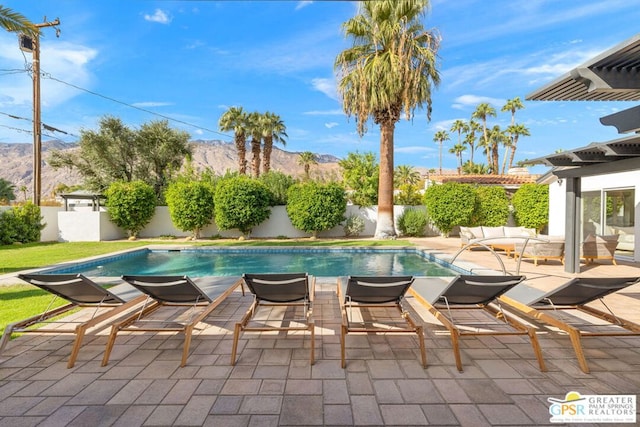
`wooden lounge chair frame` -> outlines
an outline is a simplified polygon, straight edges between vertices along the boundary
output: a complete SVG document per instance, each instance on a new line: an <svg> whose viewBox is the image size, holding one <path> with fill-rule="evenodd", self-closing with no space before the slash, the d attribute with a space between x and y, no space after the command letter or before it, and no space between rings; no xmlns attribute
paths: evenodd
<svg viewBox="0 0 640 427"><path fill-rule="evenodd" d="M270 274L244 274L242 278L243 283L247 285L253 296L253 302L241 320L235 324L231 358L231 365L236 365L238 344L241 333L245 331L263 332L270 331L309 331L311 336L310 353L310 365L315 363L315 326L313 318L313 304L315 292L315 278L305 273L272 273ZM297 324L302 322L303 326L248 326L260 307L273 307L275 306L303 307L303 318L294 320Z"/></svg>
<svg viewBox="0 0 640 427"><path fill-rule="evenodd" d="M140 276L126 275L121 278L141 291L146 297L141 308L120 322L113 324L102 362L102 367L107 365L118 333L122 331L133 332L159 332L172 331L184 333L184 342L180 367L185 367L188 357L193 331L197 324L203 320L229 296L241 282L239 281L229 287L214 300L213 300L187 276ZM144 318L162 307L183 307L192 311L187 321L161 320L148 320ZM167 325L165 326L145 326L145 324L152 325ZM198 312L198 307L203 308Z"/></svg>
<svg viewBox="0 0 640 427"><path fill-rule="evenodd" d="M74 367L84 337L88 330L128 310L132 309L144 300L143 294L127 302L107 289L102 287L81 274L58 274L54 275L40 274L18 274L19 278L52 294L52 298L46 310L40 314L8 325L0 341L0 353L4 349L13 333L64 334L75 334L75 339L67 365L67 369ZM78 321L66 320L51 320L77 308L94 308L93 312L89 320ZM60 307L51 309L54 302L58 297L70 302ZM59 325L76 325L72 328L64 328Z"/></svg>
<svg viewBox="0 0 640 427"><path fill-rule="evenodd" d="M498 297L513 287L525 280L524 276L465 275L464 275L457 275L440 294L435 301L429 301L421 294L412 288L410 292L417 300L427 308L432 315L447 328L450 334L457 370L463 372L460 348L460 338L464 336L477 336L528 335L541 371L546 372L546 367L534 327L523 323L502 309ZM503 331L490 329L491 323L473 324L457 322L453 314L453 310L479 310L485 311L493 316L497 322L511 326L510 330ZM472 330L462 329L466 327L473 326Z"/></svg>
<svg viewBox="0 0 640 427"><path fill-rule="evenodd" d="M606 296L639 282L640 277L628 277L624 278L574 278L563 285L531 301L524 303L504 294L501 299L505 304L530 317L553 326L567 333L570 339L580 367L583 372L589 373L590 371L584 352L582 344L582 337L607 336L640 336L640 325L615 315L603 299ZM560 318L562 310L575 310L624 329L620 330L603 332L587 331L581 328L589 324L571 324ZM607 312L585 305L598 300L606 308Z"/></svg>
<svg viewBox="0 0 640 427"><path fill-rule="evenodd" d="M346 336L350 333L416 333L419 344L422 367L427 368L427 361L423 327L415 322L408 311L403 307L403 301L406 293L414 281L414 276L350 276L338 278L337 291L342 316L341 329L341 367L346 369ZM369 309L376 310L389 308L398 310L399 321L393 323L394 328L386 328L366 323L354 322L352 312L353 308L358 309ZM403 327L398 326L400 323Z"/></svg>

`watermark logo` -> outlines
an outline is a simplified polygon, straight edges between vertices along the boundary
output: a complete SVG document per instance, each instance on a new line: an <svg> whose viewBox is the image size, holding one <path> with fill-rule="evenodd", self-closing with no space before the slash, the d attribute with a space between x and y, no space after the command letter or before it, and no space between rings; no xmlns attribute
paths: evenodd
<svg viewBox="0 0 640 427"><path fill-rule="evenodd" d="M551 404L549 408L550 422L555 423L636 423L636 395L583 395L574 391L569 391L563 400L550 397L546 400Z"/></svg>

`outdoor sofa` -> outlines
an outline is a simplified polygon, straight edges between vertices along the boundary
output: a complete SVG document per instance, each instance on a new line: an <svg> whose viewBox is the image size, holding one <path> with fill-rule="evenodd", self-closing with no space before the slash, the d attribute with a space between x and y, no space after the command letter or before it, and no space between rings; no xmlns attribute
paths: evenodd
<svg viewBox="0 0 640 427"><path fill-rule="evenodd" d="M536 240L531 240L525 243L524 241L515 243L514 254L515 258L521 257L524 259L533 259L535 267L538 265L538 260L544 260L545 262L549 259L557 259L564 265L565 240L565 236L555 236L539 235Z"/></svg>
<svg viewBox="0 0 640 427"><path fill-rule="evenodd" d="M508 257L514 249L516 243L523 242L528 238L536 238L536 229L517 226L507 226L489 227L485 226L469 227L460 226L460 231L461 247L477 244L479 246L485 245L494 250L504 250Z"/></svg>

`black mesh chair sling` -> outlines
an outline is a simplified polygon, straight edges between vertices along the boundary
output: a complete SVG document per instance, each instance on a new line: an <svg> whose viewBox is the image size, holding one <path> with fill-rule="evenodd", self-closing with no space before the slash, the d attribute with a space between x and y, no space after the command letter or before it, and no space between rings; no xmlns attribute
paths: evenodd
<svg viewBox="0 0 640 427"><path fill-rule="evenodd" d="M342 367L346 368L346 336L350 333L416 333L420 349L422 366L426 368L427 364L423 330L422 325L417 325L403 305L403 300L407 291L414 282L413 276L350 276L339 278L337 287L342 317L341 334L341 359ZM382 319L382 313L387 314L386 318ZM389 316L389 311L395 314Z"/></svg>
<svg viewBox="0 0 640 427"><path fill-rule="evenodd" d="M522 282L525 276L459 275L454 278L442 292L434 297L425 297L430 294L423 283L414 285L411 290L412 295L422 304L447 328L450 334L457 369L463 372L459 340L461 336L504 335L528 335L530 340L541 371L547 371L535 330L531 325L527 325L503 310L499 303L498 297ZM454 310L481 310L487 313L484 318L474 318L472 322L454 314Z"/></svg>
<svg viewBox="0 0 640 427"><path fill-rule="evenodd" d="M314 356L315 328L312 316L315 287L315 278L303 273L288 273L272 274L245 274L241 277L253 295L254 300L242 319L235 325L231 358L231 364L235 366L240 335L245 331L263 332L270 331L307 331L311 332L310 353L310 363L314 364ZM253 321L260 308L273 308L278 306L285 307L302 307L302 316L292 319L271 319L267 322L259 321Z"/></svg>
<svg viewBox="0 0 640 427"><path fill-rule="evenodd" d="M185 335L180 366L185 367L188 357L193 331L197 324L203 320L231 294L241 283L238 278L228 277L215 278L216 282L208 287L199 287L188 276L154 276L126 275L121 278L142 292L147 298L141 308L123 320L113 325L101 366L107 365L118 333L122 331L133 332L155 332L170 331L181 332ZM184 307L169 317L150 318L151 314L163 307Z"/></svg>
<svg viewBox="0 0 640 427"><path fill-rule="evenodd" d="M87 331L134 307L143 301L144 297L139 292L127 285L120 285L107 289L80 274L18 274L19 278L52 294L52 298L46 310L40 314L27 319L10 324L6 327L0 343L0 352L4 349L13 333L66 334L75 334L74 344L66 367L72 368L75 364L84 337ZM78 319L77 321L63 318L56 320L57 316L69 313L74 308L93 308L89 320ZM54 301L59 298L66 300L68 304L55 308L51 308ZM65 329L64 325L73 326Z"/></svg>
<svg viewBox="0 0 640 427"><path fill-rule="evenodd" d="M589 369L581 342L581 337L640 335L640 325L615 315L602 298L640 282L640 277L605 277L593 278L581 277L572 279L559 287L541 295L535 295L531 298L506 295L501 298L505 303L519 311L535 319L555 327L565 332L569 335L573 347L580 367L583 372L589 373ZM586 305L598 301L605 307L605 311Z"/></svg>

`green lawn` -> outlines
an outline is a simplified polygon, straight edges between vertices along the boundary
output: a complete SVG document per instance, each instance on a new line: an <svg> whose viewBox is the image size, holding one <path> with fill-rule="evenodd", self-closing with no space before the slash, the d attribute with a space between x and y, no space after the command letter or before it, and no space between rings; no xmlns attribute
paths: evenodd
<svg viewBox="0 0 640 427"><path fill-rule="evenodd" d="M392 240L384 241L360 239L324 239L248 240L242 241L226 239L228 240L200 240L196 242L187 242L171 240L149 241L142 240L136 241L101 242L64 242L36 243L17 245L0 246L0 274L12 273L18 271L42 267L62 262L74 260L152 244L188 244L196 246L303 246L318 247L329 246L362 247L399 246L414 246L411 242L400 240ZM17 284L13 285L0 286L0 331L4 331L7 324L33 316L45 310L51 299L51 294L27 284ZM58 298L56 307L62 305L66 302Z"/></svg>

